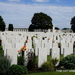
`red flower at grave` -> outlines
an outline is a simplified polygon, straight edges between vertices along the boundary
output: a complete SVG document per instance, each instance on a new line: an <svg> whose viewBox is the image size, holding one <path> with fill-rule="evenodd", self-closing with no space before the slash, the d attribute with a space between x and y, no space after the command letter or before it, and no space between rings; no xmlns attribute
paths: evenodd
<svg viewBox="0 0 75 75"><path fill-rule="evenodd" d="M50 38L47 39L50 40Z"/></svg>
<svg viewBox="0 0 75 75"><path fill-rule="evenodd" d="M18 51L19 53L22 49L22 51L26 51L26 46L23 46L20 51L19 49Z"/></svg>
<svg viewBox="0 0 75 75"><path fill-rule="evenodd" d="M22 49L22 51L26 51L26 49Z"/></svg>
<svg viewBox="0 0 75 75"><path fill-rule="evenodd" d="M60 47L60 45L57 46Z"/></svg>
<svg viewBox="0 0 75 75"><path fill-rule="evenodd" d="M26 46L23 46L21 49L22 51L26 51Z"/></svg>
<svg viewBox="0 0 75 75"><path fill-rule="evenodd" d="M26 48L26 46L23 46L23 48Z"/></svg>
<svg viewBox="0 0 75 75"><path fill-rule="evenodd" d="M61 45L59 43L58 47L60 48Z"/></svg>
<svg viewBox="0 0 75 75"><path fill-rule="evenodd" d="M17 51L20 52L20 50Z"/></svg>

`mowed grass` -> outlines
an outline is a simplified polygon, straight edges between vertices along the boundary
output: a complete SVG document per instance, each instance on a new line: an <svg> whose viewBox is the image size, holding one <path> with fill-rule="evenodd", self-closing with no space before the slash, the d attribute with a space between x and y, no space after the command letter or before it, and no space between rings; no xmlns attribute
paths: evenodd
<svg viewBox="0 0 75 75"><path fill-rule="evenodd" d="M43 72L39 73L35 73L27 74L22 74L25 75L75 75L75 73L73 72ZM49 54L47 57L47 61L50 61L51 60L51 56ZM38 56L36 56L35 62L38 66ZM63 55L60 55L60 60L64 59L63 58Z"/></svg>
<svg viewBox="0 0 75 75"><path fill-rule="evenodd" d="M50 61L51 57L49 54L47 57L47 61ZM37 65L38 61L38 56L36 56L35 62ZM60 60L64 59L63 58L63 55L60 55Z"/></svg>
<svg viewBox="0 0 75 75"><path fill-rule="evenodd" d="M75 75L75 72L41 72L43 73L38 73L26 74L24 75Z"/></svg>
<svg viewBox="0 0 75 75"><path fill-rule="evenodd" d="M36 56L35 62L38 66L38 56ZM51 57L51 56L48 55L47 57L47 61L50 61Z"/></svg>

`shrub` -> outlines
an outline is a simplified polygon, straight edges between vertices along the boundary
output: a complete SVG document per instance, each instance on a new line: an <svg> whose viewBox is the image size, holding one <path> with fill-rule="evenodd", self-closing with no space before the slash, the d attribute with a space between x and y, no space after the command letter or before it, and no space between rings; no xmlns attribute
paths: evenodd
<svg viewBox="0 0 75 75"><path fill-rule="evenodd" d="M58 61L58 59L57 58L53 58L52 60L51 58L52 64L53 62L54 70L56 70L55 66L56 67L58 65L56 65Z"/></svg>
<svg viewBox="0 0 75 75"><path fill-rule="evenodd" d="M27 66L28 70L33 70L35 67L35 61L33 60L29 60Z"/></svg>
<svg viewBox="0 0 75 75"><path fill-rule="evenodd" d="M0 75L6 74L9 68L11 63L10 60L5 57L2 57L1 55L0 60Z"/></svg>
<svg viewBox="0 0 75 75"><path fill-rule="evenodd" d="M54 70L54 66L52 62L50 61L46 61L48 62L43 63L42 67L41 67L43 71L53 71Z"/></svg>
<svg viewBox="0 0 75 75"><path fill-rule="evenodd" d="M65 57L64 57L60 63L60 66L64 66L64 68L71 69L75 69L75 55L69 55Z"/></svg>
<svg viewBox="0 0 75 75"><path fill-rule="evenodd" d="M17 65L13 65L9 68L8 75L20 75L26 73L28 73L28 71L26 67L25 66Z"/></svg>
<svg viewBox="0 0 75 75"><path fill-rule="evenodd" d="M4 56L4 51L2 50L0 50L0 56Z"/></svg>
<svg viewBox="0 0 75 75"><path fill-rule="evenodd" d="M24 66L21 66L23 70L22 69L23 74L27 74L28 73L28 69Z"/></svg>
<svg viewBox="0 0 75 75"><path fill-rule="evenodd" d="M59 59L55 58L50 60L52 61L52 62L54 66L57 64L58 60Z"/></svg>
<svg viewBox="0 0 75 75"><path fill-rule="evenodd" d="M2 46L0 46L0 50L3 50Z"/></svg>
<svg viewBox="0 0 75 75"><path fill-rule="evenodd" d="M33 70L35 67L35 54L33 52L29 52L28 55L28 62L27 66L28 70Z"/></svg>
<svg viewBox="0 0 75 75"><path fill-rule="evenodd" d="M22 56L20 56L19 55L17 64L19 65L23 65L24 64L24 60Z"/></svg>

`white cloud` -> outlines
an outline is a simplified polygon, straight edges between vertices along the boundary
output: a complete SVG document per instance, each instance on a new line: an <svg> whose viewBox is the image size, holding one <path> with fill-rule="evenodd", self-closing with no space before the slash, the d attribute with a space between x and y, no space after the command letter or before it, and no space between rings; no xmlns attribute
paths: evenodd
<svg viewBox="0 0 75 75"><path fill-rule="evenodd" d="M13 1L20 2L20 0L7 0L9 1Z"/></svg>
<svg viewBox="0 0 75 75"><path fill-rule="evenodd" d="M34 0L32 1L39 2L48 2L50 0Z"/></svg>
<svg viewBox="0 0 75 75"><path fill-rule="evenodd" d="M7 27L9 23L11 23L15 26L13 27L27 27L25 28L29 27L30 23L31 25L31 20L35 12L36 13L41 12L45 13L50 16L53 20L53 24L57 27L62 28L68 27L66 28L70 27L70 21L73 16L75 16L75 7L67 7L63 6L65 7L61 6L56 6L50 5L36 4L14 4L4 3L0 3L0 14L3 18L5 22L7 25ZM25 25L26 26L21 26L21 25Z"/></svg>

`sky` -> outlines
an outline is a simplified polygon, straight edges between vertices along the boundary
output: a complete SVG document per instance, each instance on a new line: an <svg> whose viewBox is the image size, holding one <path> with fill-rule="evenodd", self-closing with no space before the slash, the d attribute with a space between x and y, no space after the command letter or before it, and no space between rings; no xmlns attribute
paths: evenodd
<svg viewBox="0 0 75 75"><path fill-rule="evenodd" d="M6 25L6 27L7 29L9 24L13 24L14 28L28 28L31 23L31 20L34 14L34 13L38 13L42 12L46 14L52 18L52 22L54 26L60 28L60 29L65 28L71 28L70 22L72 17L73 18L75 15L75 0L0 0L0 17L1 15Z"/></svg>

